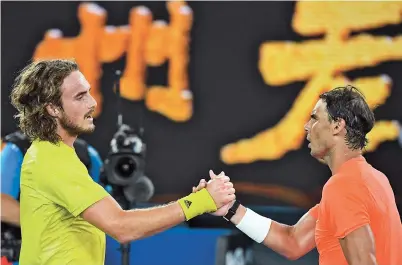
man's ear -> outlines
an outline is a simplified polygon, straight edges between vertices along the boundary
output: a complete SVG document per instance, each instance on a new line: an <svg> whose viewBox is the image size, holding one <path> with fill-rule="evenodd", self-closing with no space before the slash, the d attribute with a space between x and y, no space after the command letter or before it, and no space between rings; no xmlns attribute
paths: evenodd
<svg viewBox="0 0 402 265"><path fill-rule="evenodd" d="M338 119L338 120L333 122L332 126L333 134L336 135L343 131L345 129L346 125L346 124L344 119Z"/></svg>
<svg viewBox="0 0 402 265"><path fill-rule="evenodd" d="M54 118L58 117L60 112L58 107L57 107L52 104L48 104L46 107L46 109L50 116L51 115L52 117L56 117Z"/></svg>

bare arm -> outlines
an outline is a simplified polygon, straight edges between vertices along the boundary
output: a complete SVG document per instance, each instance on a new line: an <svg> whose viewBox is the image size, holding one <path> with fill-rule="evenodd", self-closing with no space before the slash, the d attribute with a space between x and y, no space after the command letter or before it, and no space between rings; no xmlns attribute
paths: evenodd
<svg viewBox="0 0 402 265"><path fill-rule="evenodd" d="M312 250L315 246L315 233L316 219L311 214L307 213L294 225L290 226L273 221L272 221L269 232L262 243L273 250L289 259L293 260L297 259ZM242 205L240 205L235 214L230 221L237 226L246 214L246 208ZM213 215L219 216L223 216L227 213L229 208L234 204L232 202L217 210ZM201 179L197 187L193 187L193 192L197 191L209 185L204 179ZM211 180L220 177L215 175L211 170L210 174ZM254 224L248 224L252 226ZM262 230L261 233L265 233Z"/></svg>
<svg viewBox="0 0 402 265"><path fill-rule="evenodd" d="M20 226L20 209L19 202L12 197L12 196L2 193L1 196L1 221L10 224L17 226Z"/></svg>
<svg viewBox="0 0 402 265"><path fill-rule="evenodd" d="M315 231L316 219L307 212L294 226L290 226L273 221L272 222L269 232L262 243L273 250L289 259L293 260L297 259L312 250L315 246ZM246 210L245 206L240 205L235 215L231 218L231 222L238 225L245 214Z"/></svg>
<svg viewBox="0 0 402 265"><path fill-rule="evenodd" d="M106 233L113 237L118 241L122 243L126 243L130 241L144 238L150 236L179 224L186 220L182 209L178 202L171 203L171 204L155 208L143 209L124 211L113 198L110 196L101 200L90 207L83 212L82 217L87 221Z"/></svg>
<svg viewBox="0 0 402 265"><path fill-rule="evenodd" d="M213 181L209 187L196 193L183 198L178 201L163 206L146 209L141 209L125 211L118 204L111 196L106 197L89 207L82 213L82 217L87 221L100 229L122 243L126 243L130 241L144 238L150 236L179 224L184 221L203 213L213 211L235 199L233 184L229 182L229 177L223 177Z"/></svg>
<svg viewBox="0 0 402 265"><path fill-rule="evenodd" d="M375 244L371 229L369 225L365 225L348 234L347 236L339 240L344 254L347 260L349 265L377 265L375 253Z"/></svg>

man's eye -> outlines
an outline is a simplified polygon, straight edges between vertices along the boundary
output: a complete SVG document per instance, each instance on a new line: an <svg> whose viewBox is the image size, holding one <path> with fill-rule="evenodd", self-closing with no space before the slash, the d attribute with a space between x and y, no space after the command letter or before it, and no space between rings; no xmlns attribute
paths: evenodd
<svg viewBox="0 0 402 265"><path fill-rule="evenodd" d="M78 96L77 97L78 100L84 99L82 98L86 95L84 94L82 94Z"/></svg>

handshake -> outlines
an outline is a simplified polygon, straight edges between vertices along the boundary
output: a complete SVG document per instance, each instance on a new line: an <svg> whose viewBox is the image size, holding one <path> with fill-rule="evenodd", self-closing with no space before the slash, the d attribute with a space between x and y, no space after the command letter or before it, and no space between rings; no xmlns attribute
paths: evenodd
<svg viewBox="0 0 402 265"><path fill-rule="evenodd" d="M236 198L235 194L235 190L231 181L230 183L230 178L222 172L217 176L211 169L209 172L211 179L207 182L205 179L201 179L197 187L193 187L191 194L179 200L179 202L183 210L187 220L199 215L206 213L210 213L216 216L225 216L234 203Z"/></svg>
<svg viewBox="0 0 402 265"><path fill-rule="evenodd" d="M202 178L197 187L193 187L191 194L183 198L179 199L179 203L182 208L187 221L196 216L206 213L210 213L216 216L223 216L225 220L230 221L241 231L252 239L259 243L261 243L267 236L271 226L272 220L262 216L243 206L236 200L235 191L229 177L222 172L217 176L211 169L209 172L211 178L208 182Z"/></svg>

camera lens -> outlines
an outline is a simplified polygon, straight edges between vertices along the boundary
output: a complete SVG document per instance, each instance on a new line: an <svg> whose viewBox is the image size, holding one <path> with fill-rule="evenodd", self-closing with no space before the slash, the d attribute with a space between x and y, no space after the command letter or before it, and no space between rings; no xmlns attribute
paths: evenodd
<svg viewBox="0 0 402 265"><path fill-rule="evenodd" d="M130 157L123 157L119 159L119 160L116 164L116 168L115 166L116 171L121 177L126 178L130 177L132 173L136 170L136 164L134 160Z"/></svg>

